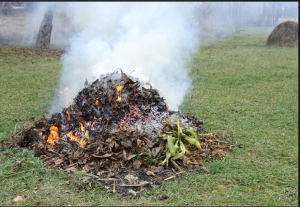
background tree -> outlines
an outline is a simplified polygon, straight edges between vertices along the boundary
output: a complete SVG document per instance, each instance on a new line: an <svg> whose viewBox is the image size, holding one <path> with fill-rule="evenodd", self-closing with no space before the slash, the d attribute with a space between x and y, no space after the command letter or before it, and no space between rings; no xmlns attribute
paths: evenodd
<svg viewBox="0 0 300 207"><path fill-rule="evenodd" d="M6 5L7 9L7 13L5 14L9 13L10 15L11 11L11 6L12 2L5 2L3 1L0 8L0 14L2 14L2 10L5 5Z"/></svg>
<svg viewBox="0 0 300 207"><path fill-rule="evenodd" d="M235 19L234 17L235 24L234 22L235 31L238 31L241 26L241 22L242 18L243 8L244 2L237 2L233 4L233 8Z"/></svg>
<svg viewBox="0 0 300 207"><path fill-rule="evenodd" d="M56 4L52 3L47 8L44 14L44 17L42 22L41 23L39 31L37 37L36 44L36 48L43 49L49 49L50 45L51 35L53 25L52 24L55 9L55 5Z"/></svg>

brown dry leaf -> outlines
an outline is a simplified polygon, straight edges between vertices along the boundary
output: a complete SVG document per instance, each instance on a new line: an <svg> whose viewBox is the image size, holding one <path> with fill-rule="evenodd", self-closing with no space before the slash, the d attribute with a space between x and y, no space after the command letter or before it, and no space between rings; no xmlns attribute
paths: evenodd
<svg viewBox="0 0 300 207"><path fill-rule="evenodd" d="M131 155L127 157L127 161L128 161L136 156L136 154L132 154L134 155Z"/></svg>
<svg viewBox="0 0 300 207"><path fill-rule="evenodd" d="M114 139L109 145L112 149L113 147L116 143L116 141Z"/></svg>
<svg viewBox="0 0 300 207"><path fill-rule="evenodd" d="M121 141L121 144L126 148L128 148L132 146L132 143L128 140L124 141Z"/></svg>
<svg viewBox="0 0 300 207"><path fill-rule="evenodd" d="M163 167L161 166L158 167L152 166L149 168L148 167L148 171L150 171L156 173L161 172L159 171L163 170Z"/></svg>
<svg viewBox="0 0 300 207"><path fill-rule="evenodd" d="M141 162L140 161L136 159L133 164L133 166L135 169L139 169L141 165Z"/></svg>
<svg viewBox="0 0 300 207"><path fill-rule="evenodd" d="M183 158L183 165L186 166L189 164L189 158L188 157L184 155Z"/></svg>
<svg viewBox="0 0 300 207"><path fill-rule="evenodd" d="M151 175L155 176L156 175L152 172L150 171L146 171L148 172L144 172L149 176Z"/></svg>
<svg viewBox="0 0 300 207"><path fill-rule="evenodd" d="M79 159L78 162L78 164L86 164L87 163L87 159Z"/></svg>
<svg viewBox="0 0 300 207"><path fill-rule="evenodd" d="M21 196L16 196L18 197L14 198L14 201L19 202L17 201L22 201L23 200Z"/></svg>
<svg viewBox="0 0 300 207"><path fill-rule="evenodd" d="M106 178L108 179L109 178L115 176L115 173L111 173L111 171L107 176Z"/></svg>
<svg viewBox="0 0 300 207"><path fill-rule="evenodd" d="M44 146L45 145L41 142L39 142L37 148L39 150L43 148Z"/></svg>
<svg viewBox="0 0 300 207"><path fill-rule="evenodd" d="M143 139L144 139L148 147L151 148L153 147L153 142L148 139L144 137Z"/></svg>
<svg viewBox="0 0 300 207"><path fill-rule="evenodd" d="M43 180L43 177L40 177L38 180L39 182Z"/></svg>
<svg viewBox="0 0 300 207"><path fill-rule="evenodd" d="M126 152L123 148L123 160L126 161L127 159Z"/></svg>
<svg viewBox="0 0 300 207"><path fill-rule="evenodd" d="M106 172L104 171L99 171L98 173L97 171L97 176L99 176L104 173Z"/></svg>
<svg viewBox="0 0 300 207"><path fill-rule="evenodd" d="M87 173L90 171L90 168L88 164L85 164L82 170L82 172Z"/></svg>
<svg viewBox="0 0 300 207"><path fill-rule="evenodd" d="M54 153L55 153L53 149L51 148L49 148L48 151ZM45 145L45 147L46 147L46 146Z"/></svg>
<svg viewBox="0 0 300 207"><path fill-rule="evenodd" d="M74 158L80 158L82 156L82 152L79 148L79 150L75 151L74 156Z"/></svg>
<svg viewBox="0 0 300 207"><path fill-rule="evenodd" d="M161 195L163 196L159 197L159 200L166 200L168 197L165 195Z"/></svg>
<svg viewBox="0 0 300 207"><path fill-rule="evenodd" d="M115 153L107 153L102 156L97 155L93 154L92 155L93 157L100 158L106 158L111 156Z"/></svg>
<svg viewBox="0 0 300 207"><path fill-rule="evenodd" d="M211 174L209 170L205 167L202 167L201 166L200 171L203 171L209 174Z"/></svg>
<svg viewBox="0 0 300 207"><path fill-rule="evenodd" d="M64 170L68 172L73 171L77 169L75 167L71 167Z"/></svg>
<svg viewBox="0 0 300 207"><path fill-rule="evenodd" d="M57 165L58 165L62 163L63 162L65 161L62 159L58 159L54 161L56 166Z"/></svg>
<svg viewBox="0 0 300 207"><path fill-rule="evenodd" d="M113 138L114 137L110 138L109 138L105 141L108 143L112 142ZM112 146L111 145L111 147L112 147Z"/></svg>
<svg viewBox="0 0 300 207"><path fill-rule="evenodd" d="M160 151L161 151L162 147L155 147L157 148L152 148L152 152L154 159Z"/></svg>
<svg viewBox="0 0 300 207"><path fill-rule="evenodd" d="M142 140L138 139L137 140L137 147L140 147L141 143L142 145Z"/></svg>
<svg viewBox="0 0 300 207"><path fill-rule="evenodd" d="M16 161L16 167L21 168L23 166L21 161Z"/></svg>
<svg viewBox="0 0 300 207"><path fill-rule="evenodd" d="M112 93L107 99L108 103L110 103L113 95Z"/></svg>
<svg viewBox="0 0 300 207"><path fill-rule="evenodd" d="M116 141L114 145L115 149L118 149L119 145L120 146Z"/></svg>

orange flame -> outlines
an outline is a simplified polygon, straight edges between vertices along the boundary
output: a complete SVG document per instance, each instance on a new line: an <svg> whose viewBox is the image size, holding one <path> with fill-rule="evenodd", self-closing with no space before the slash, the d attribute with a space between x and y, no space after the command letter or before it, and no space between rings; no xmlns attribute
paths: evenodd
<svg viewBox="0 0 300 207"><path fill-rule="evenodd" d="M67 133L67 138L68 136L71 140L76 141L77 141L78 137L79 136L74 136L72 132L68 132L70 133Z"/></svg>
<svg viewBox="0 0 300 207"><path fill-rule="evenodd" d="M52 146L55 142L56 141L60 138L59 137L58 128L53 125L50 127L50 136L49 134L47 142L51 144Z"/></svg>
<svg viewBox="0 0 300 207"><path fill-rule="evenodd" d="M97 107L99 104L99 100L97 98L95 104Z"/></svg>
<svg viewBox="0 0 300 207"><path fill-rule="evenodd" d="M68 90L68 87L66 87L65 90Z"/></svg>
<svg viewBox="0 0 300 207"><path fill-rule="evenodd" d="M42 137L42 132L39 132L39 135L41 139Z"/></svg>
<svg viewBox="0 0 300 207"><path fill-rule="evenodd" d="M67 137L71 138L69 139L77 142L82 146L84 146L84 144L78 140L78 136L74 136L72 132L68 132L70 133L67 133Z"/></svg>
<svg viewBox="0 0 300 207"><path fill-rule="evenodd" d="M63 91L60 91L61 94L63 94Z"/></svg>
<svg viewBox="0 0 300 207"><path fill-rule="evenodd" d="M119 83L119 86L116 87L118 92L120 92L122 88L122 85L121 87Z"/></svg>
<svg viewBox="0 0 300 207"><path fill-rule="evenodd" d="M122 85L121 87L119 82L119 86L116 87L116 88L119 93L119 95L116 101L119 102L121 101L121 93Z"/></svg>
<svg viewBox="0 0 300 207"><path fill-rule="evenodd" d="M81 130L84 132L86 128L86 122L84 120L85 124L85 128L81 122L79 122L81 126Z"/></svg>
<svg viewBox="0 0 300 207"><path fill-rule="evenodd" d="M123 125L122 122L119 127L121 129Z"/></svg>
<svg viewBox="0 0 300 207"><path fill-rule="evenodd" d="M71 118L69 111L66 111L67 115L68 113L67 119L70 120Z"/></svg>
<svg viewBox="0 0 300 207"><path fill-rule="evenodd" d="M94 114L94 119L97 119L95 116Z"/></svg>
<svg viewBox="0 0 300 207"><path fill-rule="evenodd" d="M106 127L107 128L109 122L109 118L107 118L107 122Z"/></svg>

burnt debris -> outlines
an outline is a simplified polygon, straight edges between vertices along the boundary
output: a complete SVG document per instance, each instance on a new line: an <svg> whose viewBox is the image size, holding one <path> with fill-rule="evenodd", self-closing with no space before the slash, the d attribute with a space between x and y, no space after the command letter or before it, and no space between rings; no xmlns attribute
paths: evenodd
<svg viewBox="0 0 300 207"><path fill-rule="evenodd" d="M86 81L85 86L74 99L72 104L58 113L54 113L50 117L37 120L33 126L14 133L12 137L18 140L19 146L36 150L35 155L40 157L48 163L50 167L59 167L65 169L78 168L82 171L97 176L116 175L124 169L138 169L152 177L164 167L160 165L168 154L169 150L166 143L166 136L178 137L177 131L183 130L186 134L181 133L183 137L189 136L187 131L202 143L196 147L181 139L186 148L185 154L177 164L185 168L188 164L200 165L204 158L214 159L218 157L222 159L228 155L232 146L220 132L209 133L199 125L204 123L189 115L185 115L177 111L169 111L167 105L156 89L143 87L142 83L132 77L128 77L121 69L121 73L115 72L102 76L90 84ZM161 169L156 172L152 169Z"/></svg>

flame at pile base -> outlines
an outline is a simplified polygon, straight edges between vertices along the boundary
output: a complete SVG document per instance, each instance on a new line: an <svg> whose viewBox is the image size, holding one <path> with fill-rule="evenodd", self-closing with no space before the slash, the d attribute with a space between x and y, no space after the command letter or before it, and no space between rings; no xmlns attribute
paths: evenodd
<svg viewBox="0 0 300 207"><path fill-rule="evenodd" d="M59 140L59 135L58 128L55 126L51 126L50 129L50 133L48 137L47 142L51 144L52 145L57 141Z"/></svg>

